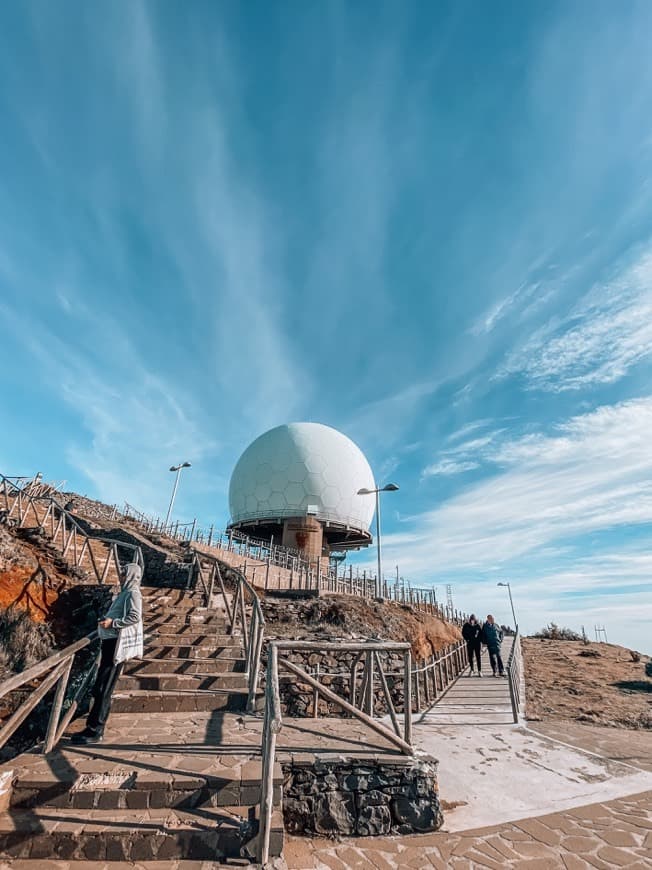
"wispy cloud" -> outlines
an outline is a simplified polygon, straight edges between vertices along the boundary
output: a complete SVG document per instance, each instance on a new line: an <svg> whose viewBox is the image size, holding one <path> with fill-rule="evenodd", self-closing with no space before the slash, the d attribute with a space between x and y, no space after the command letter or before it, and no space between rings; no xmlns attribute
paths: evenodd
<svg viewBox="0 0 652 870"><path fill-rule="evenodd" d="M484 570L487 565L500 565L568 537L621 526L652 522L652 453L649 448L649 435L652 425L652 397L606 406L568 420L549 435L529 435L485 448L484 457L502 467L500 472L475 484L434 510L413 518L414 531L387 537L385 543L389 558L399 558L408 570L423 576L449 570Z"/></svg>
<svg viewBox="0 0 652 870"><path fill-rule="evenodd" d="M600 384L612 383L622 378L638 363L652 356L652 253L647 249L631 264L610 280L595 286L585 295L567 316L553 319L535 333L530 340L510 354L497 376L521 375L529 388L557 392L583 389Z"/></svg>
<svg viewBox="0 0 652 870"><path fill-rule="evenodd" d="M100 349L108 343L117 354L110 371L105 367L101 352L99 357L71 345L42 323L8 305L0 306L3 319L20 335L40 370L42 382L74 412L80 423L67 443L66 453L70 466L82 474L91 487L91 492L111 503L128 500L146 511L163 512L166 488L165 471L170 462L186 458L195 462L218 451L220 447L207 427L206 419L194 402L179 386L150 371L120 326L105 315L97 316L74 297L66 306L80 335L84 335L87 343ZM219 479L214 479L213 490L219 486Z"/></svg>
<svg viewBox="0 0 652 870"><path fill-rule="evenodd" d="M490 448L505 430L501 428L493 430L487 434L456 443L456 439L478 430L483 423L479 421L468 425L453 435L453 444L441 452L438 460L428 465L422 470L421 479L439 475L448 476L465 472L479 468L482 462L490 458L492 454Z"/></svg>
<svg viewBox="0 0 652 870"><path fill-rule="evenodd" d="M440 475L447 476L458 474L478 468L478 463L467 460L458 460L446 458L425 467L422 472L422 478Z"/></svg>

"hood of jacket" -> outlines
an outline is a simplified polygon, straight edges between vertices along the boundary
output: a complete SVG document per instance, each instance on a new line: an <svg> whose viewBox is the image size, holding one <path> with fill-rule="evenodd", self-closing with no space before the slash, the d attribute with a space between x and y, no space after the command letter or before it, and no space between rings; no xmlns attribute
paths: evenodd
<svg viewBox="0 0 652 870"><path fill-rule="evenodd" d="M137 563L128 563L125 568L125 575L124 579L121 579L121 590L122 592L139 590L142 579L142 567Z"/></svg>

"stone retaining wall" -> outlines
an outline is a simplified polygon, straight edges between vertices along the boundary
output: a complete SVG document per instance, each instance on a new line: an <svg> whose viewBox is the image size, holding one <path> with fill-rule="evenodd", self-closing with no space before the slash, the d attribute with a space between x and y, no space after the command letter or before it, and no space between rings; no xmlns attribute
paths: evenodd
<svg viewBox="0 0 652 870"><path fill-rule="evenodd" d="M125 543L140 547L142 552L145 566L143 581L144 585L153 586L162 586L176 588L186 588L188 581L190 565L179 560L162 548L140 535L119 527L109 528L97 528L77 516L76 519L90 536L102 537L120 543ZM189 551L179 551L180 558L190 559Z"/></svg>
<svg viewBox="0 0 652 870"><path fill-rule="evenodd" d="M296 762L284 764L283 809L286 832L311 836L372 836L394 834L408 834L438 830L443 823L437 783L437 761L433 759L406 758L404 762L394 758L386 761Z"/></svg>
<svg viewBox="0 0 652 870"><path fill-rule="evenodd" d="M335 653L330 655L304 652L290 652L283 655L312 675L316 675L316 667L319 666L319 682L350 702L351 685L350 671L357 654L350 652ZM283 714L289 717L303 717L314 714L314 695L312 687L298 678L281 670L279 677L279 689ZM399 652L381 653L381 660L395 712L403 712L404 697L403 656ZM374 667L374 714L383 715L388 712L386 700L378 674L378 670ZM348 716L340 706L319 695L318 704L319 716ZM357 672L357 690L359 699L362 686L363 660L360 660Z"/></svg>

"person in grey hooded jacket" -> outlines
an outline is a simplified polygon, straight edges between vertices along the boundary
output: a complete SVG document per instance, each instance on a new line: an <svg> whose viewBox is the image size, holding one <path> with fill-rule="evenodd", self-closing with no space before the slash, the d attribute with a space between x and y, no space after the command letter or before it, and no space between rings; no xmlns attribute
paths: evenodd
<svg viewBox="0 0 652 870"><path fill-rule="evenodd" d="M117 656L117 649L122 631L139 627L142 640L142 598L140 586L142 578L142 567L136 563L130 563L122 569L120 579L121 589L112 602L105 616L98 621L98 631L101 641L100 663L92 691L93 701L85 729L71 738L74 744L85 744L101 742L110 711L113 691L123 668L124 659L131 656Z"/></svg>

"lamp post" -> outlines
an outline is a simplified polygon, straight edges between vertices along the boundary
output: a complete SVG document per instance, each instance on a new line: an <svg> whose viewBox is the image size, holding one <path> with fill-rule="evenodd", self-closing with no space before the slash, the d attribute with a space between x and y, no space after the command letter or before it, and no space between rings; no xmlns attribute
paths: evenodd
<svg viewBox="0 0 652 870"><path fill-rule="evenodd" d="M518 626L517 620L515 614L511 590L511 586L509 582L498 582L496 586L503 587L507 587L508 589L509 598L514 622L514 629L517 630Z"/></svg>
<svg viewBox="0 0 652 870"><path fill-rule="evenodd" d="M182 469L191 467L191 463L186 461L175 466L171 466L169 470L171 472L176 472L176 475L171 498L165 521L165 528L167 528L169 522L173 507L177 491L180 475Z"/></svg>
<svg viewBox="0 0 652 870"><path fill-rule="evenodd" d="M389 483L382 487L373 489L361 488L357 494L362 495L375 494L376 533L377 551L377 572L375 593L377 598L381 597L382 589L381 531L380 520L380 501L379 496L380 492L393 492L399 490L399 486L393 483Z"/></svg>

